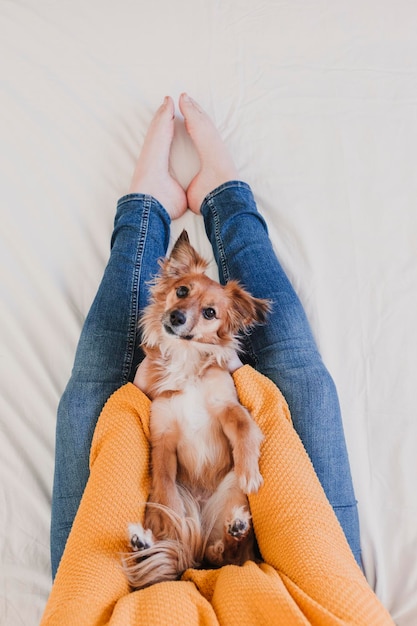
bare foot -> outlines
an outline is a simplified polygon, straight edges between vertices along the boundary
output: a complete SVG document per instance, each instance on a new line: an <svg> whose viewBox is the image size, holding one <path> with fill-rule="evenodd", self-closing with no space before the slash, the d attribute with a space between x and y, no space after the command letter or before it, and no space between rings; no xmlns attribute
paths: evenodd
<svg viewBox="0 0 417 626"><path fill-rule="evenodd" d="M187 200L185 192L169 171L169 163L170 151L174 133L174 121L175 113L173 99L167 96L155 114L148 129L141 152L138 159L128 193L142 193L151 195L161 203L173 219L181 216L187 210Z"/></svg>
<svg viewBox="0 0 417 626"><path fill-rule="evenodd" d="M186 129L194 143L200 159L201 166L199 171L190 184L187 190L188 207L195 213L199 215L202 202L207 194L223 183L238 179L238 173L231 156L220 135L212 121L202 108L191 98L184 93L180 95L179 105L184 118Z"/></svg>

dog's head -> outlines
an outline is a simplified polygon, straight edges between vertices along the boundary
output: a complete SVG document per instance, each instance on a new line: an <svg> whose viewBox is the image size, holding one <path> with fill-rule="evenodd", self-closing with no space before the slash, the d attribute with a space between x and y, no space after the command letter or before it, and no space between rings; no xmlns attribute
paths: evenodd
<svg viewBox="0 0 417 626"><path fill-rule="evenodd" d="M230 281L224 286L211 279L205 274L208 264L191 245L186 231L183 231L174 246L168 259L161 263L161 272L151 289L152 299L142 318L143 341L145 346L154 347L164 345L168 342L181 340L203 344L231 346L238 344L237 337L240 331L246 332L256 324L264 323L270 307L268 301L251 296L235 281Z"/></svg>

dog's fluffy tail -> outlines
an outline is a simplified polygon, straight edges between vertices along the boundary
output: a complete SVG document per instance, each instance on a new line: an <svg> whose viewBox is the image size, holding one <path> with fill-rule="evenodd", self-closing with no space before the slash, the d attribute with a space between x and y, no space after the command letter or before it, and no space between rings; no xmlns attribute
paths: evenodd
<svg viewBox="0 0 417 626"><path fill-rule="evenodd" d="M181 517L170 509L158 504L150 503L146 505L161 508L169 519L172 527L172 534L174 538L156 539L152 544L134 552L123 555L123 567L132 589L140 589L159 582L176 580L189 568L199 567L202 561L205 547L201 524L199 507L190 494L185 497L186 517Z"/></svg>

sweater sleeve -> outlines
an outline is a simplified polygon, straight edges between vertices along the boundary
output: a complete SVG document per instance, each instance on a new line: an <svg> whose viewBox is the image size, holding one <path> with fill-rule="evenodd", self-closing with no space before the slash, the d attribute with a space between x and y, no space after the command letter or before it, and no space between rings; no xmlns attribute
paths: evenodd
<svg viewBox="0 0 417 626"><path fill-rule="evenodd" d="M287 403L278 388L268 379L247 365L234 372L234 379L240 400L252 414L265 436L261 449L260 470L265 482L257 494L249 496L254 528L263 560L277 572L296 605L300 607L311 624L325 624L345 623L359 625L392 624L392 620L371 589L355 560L340 525L315 473L313 466L292 424Z"/></svg>

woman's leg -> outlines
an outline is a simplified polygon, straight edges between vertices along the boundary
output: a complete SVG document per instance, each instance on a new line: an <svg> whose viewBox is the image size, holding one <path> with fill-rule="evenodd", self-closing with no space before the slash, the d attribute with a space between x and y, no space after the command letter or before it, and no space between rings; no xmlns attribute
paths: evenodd
<svg viewBox="0 0 417 626"><path fill-rule="evenodd" d="M190 208L197 213L201 211L219 269L220 280L224 283L230 279L237 279L256 297L269 298L272 302L272 311L266 325L256 328L248 339L246 347L257 369L270 378L281 390L289 404L294 425L310 457L327 496L337 515L356 559L360 562L359 522L337 393L332 378L323 363L302 306L275 254L269 238L265 222L257 210L253 194L247 184L236 180L237 174L232 160L211 121L195 102L182 96L180 102L187 129L196 146L201 162L201 170L191 183L187 194Z"/></svg>
<svg viewBox="0 0 417 626"><path fill-rule="evenodd" d="M111 243L111 254L96 296L84 324L76 353L72 374L59 405L57 417L55 471L52 506L51 541L52 570L55 575L74 518L89 475L89 456L91 442L97 419L105 402L116 389L133 378L135 368L142 357L138 347L137 330L138 315L147 303L148 297L147 281L158 272L157 258L164 257L168 246L171 219L180 215L186 210L186 199L184 191L168 173L169 150L172 142L174 109L172 99L166 99L152 121L137 163L128 195L119 200Z"/></svg>

